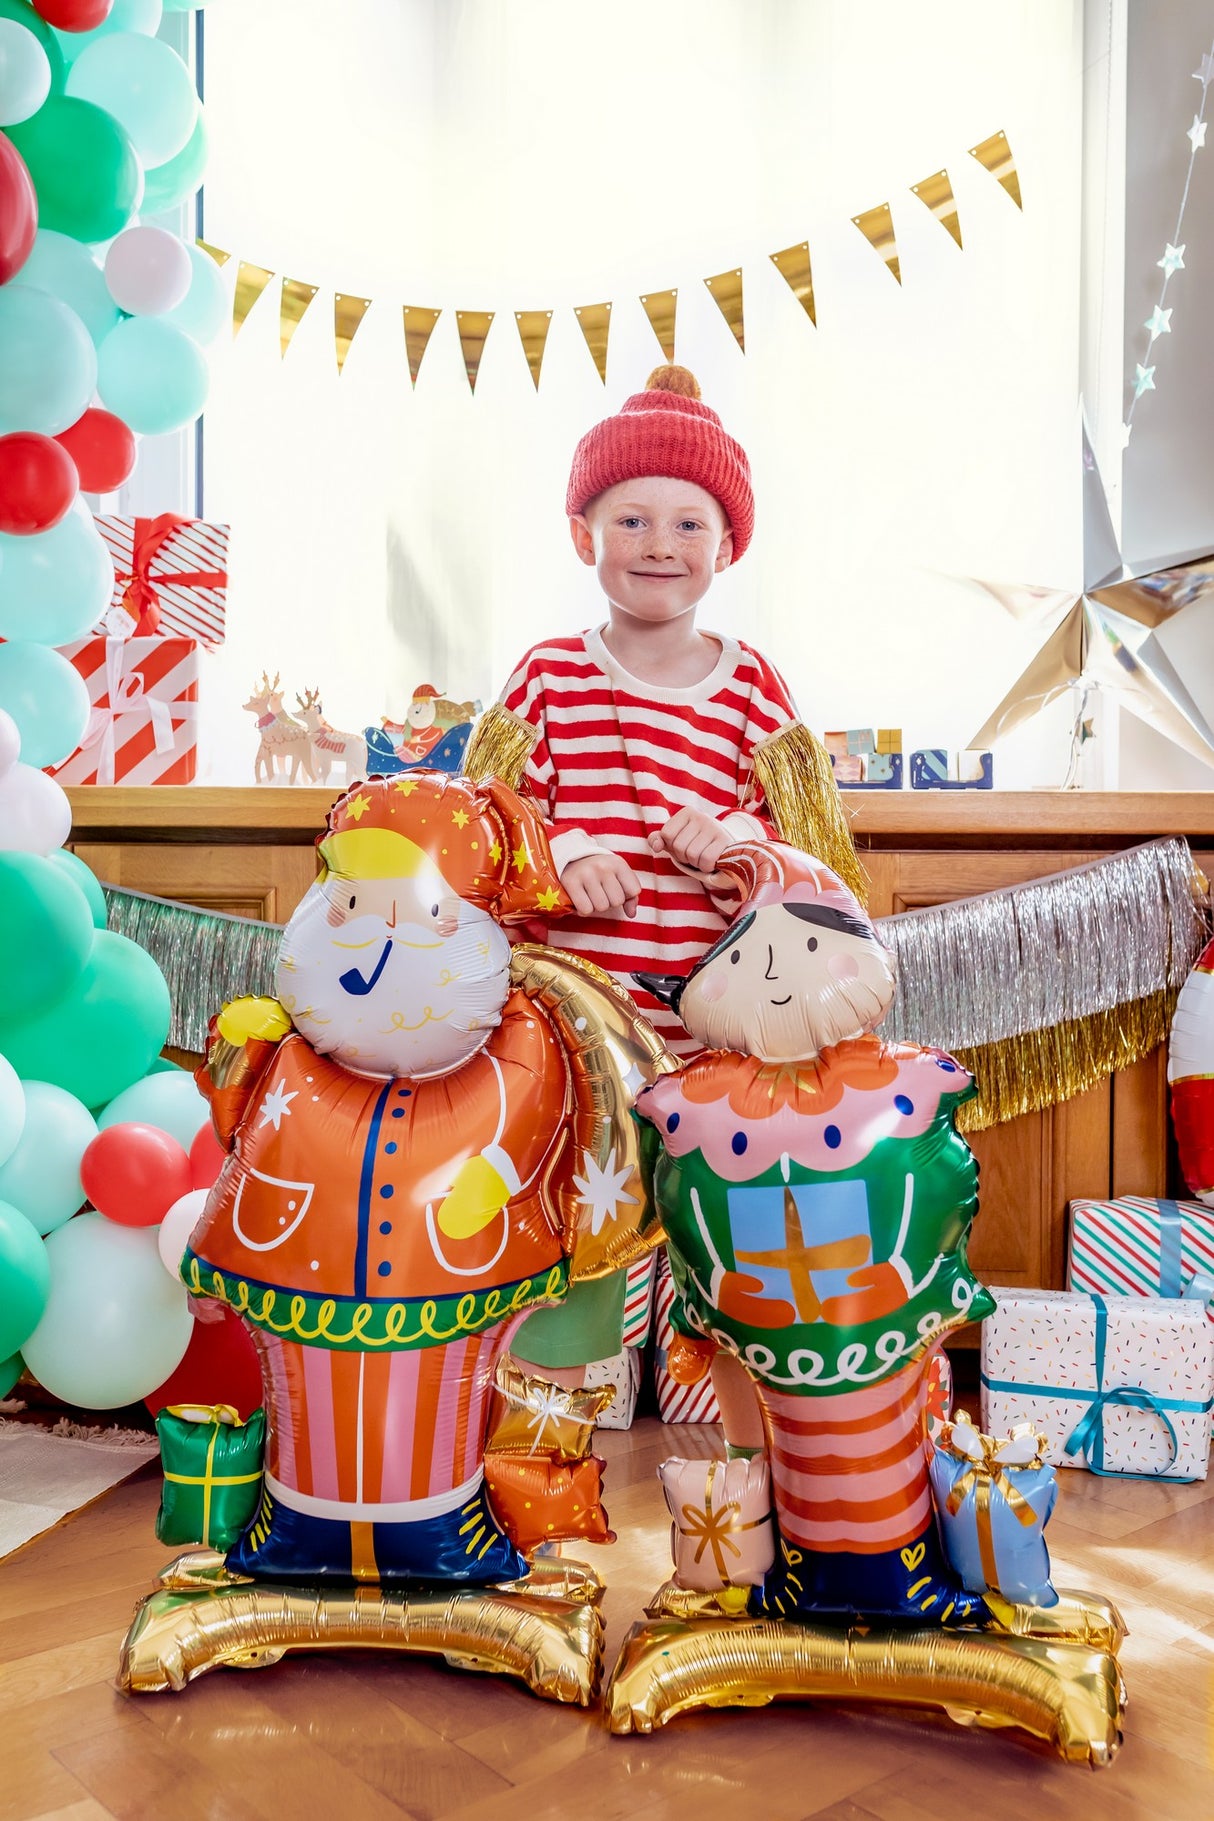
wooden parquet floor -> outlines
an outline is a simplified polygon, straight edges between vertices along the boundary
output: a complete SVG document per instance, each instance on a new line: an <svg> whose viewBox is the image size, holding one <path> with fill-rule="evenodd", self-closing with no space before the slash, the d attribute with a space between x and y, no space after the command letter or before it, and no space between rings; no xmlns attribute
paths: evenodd
<svg viewBox="0 0 1214 1821"><path fill-rule="evenodd" d="M968 1732L936 1717L870 1709L791 1706L690 1715L649 1738L611 1739L597 1715L540 1703L515 1684L378 1653L290 1658L270 1670L212 1673L182 1694L123 1699L111 1687L119 1642L134 1604L169 1553L152 1536L158 1478L154 1466L0 1565L0 1821L306 1821L333 1816L348 1821L800 1821L1129 1821L1133 1817L1214 1819L1214 1483L1175 1487L1066 1473L1050 1536L1059 1583L1101 1590L1118 1600L1132 1630L1121 1657L1130 1692L1126 1744L1112 1769L1095 1774L1067 1767L1020 1734ZM585 1553L607 1581L608 1659L668 1568L668 1526L654 1468L666 1455L708 1453L713 1432L642 1421L630 1433L603 1435L609 1507L621 1542Z"/></svg>

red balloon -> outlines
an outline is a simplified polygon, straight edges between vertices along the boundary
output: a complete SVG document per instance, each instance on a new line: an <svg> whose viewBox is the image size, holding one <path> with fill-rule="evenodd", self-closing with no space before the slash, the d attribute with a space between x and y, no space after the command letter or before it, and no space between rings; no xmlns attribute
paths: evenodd
<svg viewBox="0 0 1214 1821"><path fill-rule="evenodd" d="M227 1155L216 1138L210 1122L200 1128L191 1145L189 1155L192 1189L211 1188L217 1180Z"/></svg>
<svg viewBox="0 0 1214 1821"><path fill-rule="evenodd" d="M63 31L80 32L93 29L104 22L112 9L113 0L33 0L34 10L49 24Z"/></svg>
<svg viewBox="0 0 1214 1821"><path fill-rule="evenodd" d="M64 517L78 492L78 476L73 460L55 439L35 432L20 431L0 436L0 532L11 535L31 535L50 529Z"/></svg>
<svg viewBox="0 0 1214 1821"><path fill-rule="evenodd" d="M85 1150L81 1165L81 1180L89 1201L99 1212L118 1223L130 1226L156 1226L173 1203L190 1190L190 1163L184 1148L169 1134L153 1126L130 1122L104 1128Z"/></svg>
<svg viewBox="0 0 1214 1821"><path fill-rule="evenodd" d="M0 133L0 285L8 282L26 263L33 245L38 223L37 199L32 180L24 161L7 135Z"/></svg>
<svg viewBox="0 0 1214 1821"><path fill-rule="evenodd" d="M54 439L70 456L78 472L80 489L99 494L115 491L129 479L136 461L137 447L135 436L121 419L102 409L94 407L86 410L80 419Z"/></svg>
<svg viewBox="0 0 1214 1821"><path fill-rule="evenodd" d="M185 1356L169 1378L143 1400L153 1416L169 1404L231 1404L244 1420L264 1403L259 1357L248 1330L230 1309L223 1308L221 1321L197 1319Z"/></svg>

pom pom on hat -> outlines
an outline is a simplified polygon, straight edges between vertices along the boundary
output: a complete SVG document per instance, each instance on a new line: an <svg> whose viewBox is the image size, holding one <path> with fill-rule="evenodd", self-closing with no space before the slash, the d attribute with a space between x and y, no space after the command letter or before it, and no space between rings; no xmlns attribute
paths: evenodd
<svg viewBox="0 0 1214 1821"><path fill-rule="evenodd" d="M699 383L688 369L673 364L660 366L651 373L644 390L627 398L619 413L594 426L580 441L574 454L565 507L571 517L583 512L594 498L617 483L652 476L671 477L701 487L718 501L733 536L732 562L737 562L751 540L754 522L754 503L748 459L740 444L726 432L717 414L701 402Z"/></svg>

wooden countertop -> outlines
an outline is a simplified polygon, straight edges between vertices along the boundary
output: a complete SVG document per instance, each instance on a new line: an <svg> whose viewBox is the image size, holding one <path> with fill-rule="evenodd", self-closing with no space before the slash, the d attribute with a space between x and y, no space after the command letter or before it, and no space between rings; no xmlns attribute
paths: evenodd
<svg viewBox="0 0 1214 1821"><path fill-rule="evenodd" d="M1214 843L1214 792L910 791L844 791L843 796L860 849L1015 847L1021 849L1122 847L1159 836L1180 835L1203 847ZM191 843L303 845L313 843L338 792L312 787L115 787L81 787L70 790L74 840Z"/></svg>

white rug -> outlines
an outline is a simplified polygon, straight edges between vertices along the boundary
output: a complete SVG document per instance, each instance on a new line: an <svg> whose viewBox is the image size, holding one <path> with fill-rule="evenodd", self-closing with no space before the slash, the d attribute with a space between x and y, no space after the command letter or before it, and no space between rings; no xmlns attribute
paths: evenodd
<svg viewBox="0 0 1214 1821"><path fill-rule="evenodd" d="M113 1430L83 1439L77 1434L58 1433L35 1424L0 1421L0 1559L125 1479L159 1451L156 1437L135 1431ZM63 1423L61 1430L78 1427Z"/></svg>

